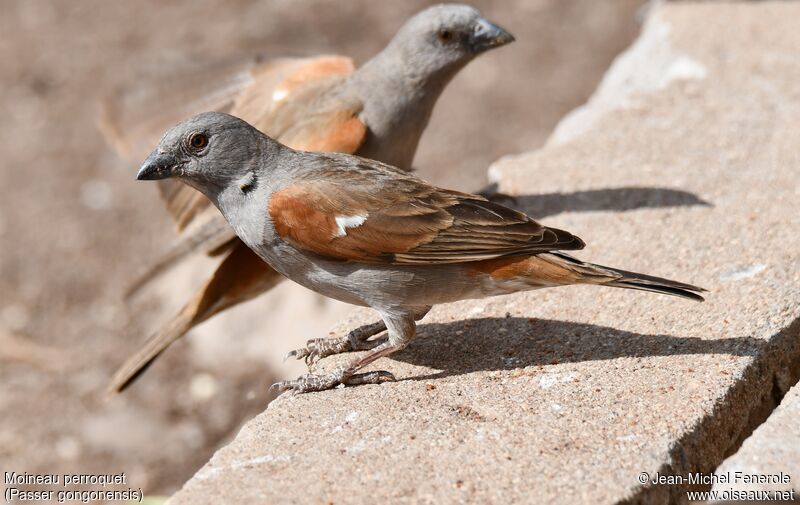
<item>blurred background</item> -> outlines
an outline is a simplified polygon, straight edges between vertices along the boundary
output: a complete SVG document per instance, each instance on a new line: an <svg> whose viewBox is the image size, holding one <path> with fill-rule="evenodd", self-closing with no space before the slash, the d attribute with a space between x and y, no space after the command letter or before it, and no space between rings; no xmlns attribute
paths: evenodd
<svg viewBox="0 0 800 505"><path fill-rule="evenodd" d="M126 472L129 482L149 494L170 494L271 399L267 388L275 379L296 376L305 369L300 363L281 363L280 356L311 338L323 336L348 309L286 283L273 292L211 320L172 347L131 389L109 400L103 392L113 372L137 346L182 305L215 263L200 257L170 274L130 304L121 302L126 283L174 238L173 226L152 185L134 182L137 164L121 160L104 142L95 125L99 99L112 89L145 87L175 73L258 55L272 56L338 53L352 56L360 64L381 49L407 17L433 2L418 0L402 2L291 0L102 1L0 0L0 97L2 152L0 159L0 458L5 472ZM498 157L540 147L562 115L586 101L612 60L637 36L643 0L511 0L471 2L488 17L515 34L516 43L481 56L456 77L439 101L414 162L421 176L439 185L472 192L486 186L486 167Z"/></svg>

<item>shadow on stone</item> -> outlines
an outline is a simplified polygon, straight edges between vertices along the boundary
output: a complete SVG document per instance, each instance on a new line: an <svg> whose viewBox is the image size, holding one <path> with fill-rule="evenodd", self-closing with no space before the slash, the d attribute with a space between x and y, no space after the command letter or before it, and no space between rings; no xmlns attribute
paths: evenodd
<svg viewBox="0 0 800 505"><path fill-rule="evenodd" d="M482 192L493 200L521 211L536 219L540 219L566 212L617 211L628 211L643 208L658 208L688 206L710 206L710 204L691 192L667 188L635 187L612 188L581 191L566 193L555 193L536 195L509 196L497 192L496 185L491 185Z"/></svg>
<svg viewBox="0 0 800 505"><path fill-rule="evenodd" d="M403 351L393 354L390 359L443 370L439 373L410 378L416 380L438 378L480 371L507 370L540 365L613 359L623 357L641 357L698 354L726 354L742 356L756 356L765 344L758 339L738 338L707 340L680 336L639 334L596 325L544 319L510 317L506 318L479 318L443 324L421 324L418 329L418 338Z"/></svg>

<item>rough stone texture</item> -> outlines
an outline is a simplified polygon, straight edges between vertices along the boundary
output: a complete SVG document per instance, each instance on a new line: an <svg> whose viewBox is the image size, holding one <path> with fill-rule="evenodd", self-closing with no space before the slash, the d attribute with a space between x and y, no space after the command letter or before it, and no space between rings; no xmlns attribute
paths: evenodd
<svg viewBox="0 0 800 505"><path fill-rule="evenodd" d="M173 505L208 503L683 503L686 486L639 485L639 474L685 475L690 471L712 472L766 416L797 378L800 334L800 215L795 211L800 194L800 114L799 3L665 4L652 12L641 39L611 70L594 100L561 126L555 140L541 151L501 160L490 170L501 191L516 195L518 205L547 223L576 233L588 242L580 258L696 283L711 290L705 304L637 292L587 287L553 289L437 307L420 325L419 339L402 352L374 364L395 373L400 382L280 398L249 424L171 499ZM339 332L373 318L361 309L340 326ZM326 370L347 358L337 357L320 364Z"/></svg>
<svg viewBox="0 0 800 505"><path fill-rule="evenodd" d="M785 396L777 408L763 425L758 427L737 452L722 463L715 473L720 477L729 479L729 483L716 483L712 489L720 494L732 489L739 490L761 490L783 492L794 490L796 499L800 502L800 430L798 430L798 420L800 416L800 386L795 385ZM782 473L789 476L791 483L746 483L743 475L779 475ZM741 476L737 478L737 471Z"/></svg>

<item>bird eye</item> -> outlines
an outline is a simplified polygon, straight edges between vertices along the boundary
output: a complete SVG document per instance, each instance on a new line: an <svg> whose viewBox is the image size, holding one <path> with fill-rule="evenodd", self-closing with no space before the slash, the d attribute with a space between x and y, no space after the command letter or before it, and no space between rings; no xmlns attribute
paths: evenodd
<svg viewBox="0 0 800 505"><path fill-rule="evenodd" d="M198 150L203 149L208 143L208 139L206 135L202 133L193 133L189 138L189 144L193 150Z"/></svg>
<svg viewBox="0 0 800 505"><path fill-rule="evenodd" d="M438 31L437 36L440 42L446 43L450 42L453 38L453 32L449 30L445 29L442 29Z"/></svg>

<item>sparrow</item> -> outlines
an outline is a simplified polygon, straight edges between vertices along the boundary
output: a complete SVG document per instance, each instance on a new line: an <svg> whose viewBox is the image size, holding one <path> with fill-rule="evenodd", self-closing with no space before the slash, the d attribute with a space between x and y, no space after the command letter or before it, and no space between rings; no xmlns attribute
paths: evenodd
<svg viewBox="0 0 800 505"><path fill-rule="evenodd" d="M587 284L651 291L703 301L702 288L661 278L583 262L563 252L584 248L584 241L567 231L543 226L526 215L476 195L434 187L394 166L348 154L297 151L270 138L240 119L221 113L209 112L192 117L168 131L137 173L137 180L179 179L204 194L221 212L241 240L278 273L318 293L351 304L370 307L379 313L382 321L356 329L344 338L312 340L306 348L290 352L291 357L317 359L340 352L368 349L367 353L328 373L306 375L274 385L279 391L305 392L326 390L341 384L350 385L394 381L394 376L386 371L359 373L359 369L408 345L416 336L416 324L435 304L486 297L548 287ZM386 337L369 339L385 330Z"/></svg>
<svg viewBox="0 0 800 505"><path fill-rule="evenodd" d="M487 20L475 9L467 5L448 4L430 7L410 18L381 52L356 70L350 58L338 56L282 59L256 64L243 76L223 81L213 101L201 100L195 105L226 111L249 122L259 130L296 149L352 153L385 162L409 171L419 141L438 97L456 73L479 54L515 40L509 32ZM242 242L205 197L179 180L161 180L159 190L184 236L131 287L134 291L191 252L202 250L224 257L213 275L180 311L119 368L108 387L110 391L122 391L171 344L195 326L226 309L253 298L275 286L283 278ZM107 103L101 125L109 141L123 151L130 150L158 121L132 118L121 109ZM130 110L147 115L154 107L131 106Z"/></svg>

